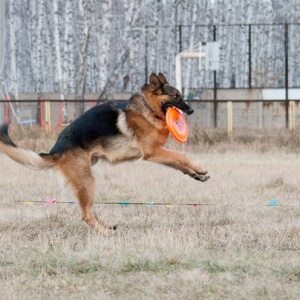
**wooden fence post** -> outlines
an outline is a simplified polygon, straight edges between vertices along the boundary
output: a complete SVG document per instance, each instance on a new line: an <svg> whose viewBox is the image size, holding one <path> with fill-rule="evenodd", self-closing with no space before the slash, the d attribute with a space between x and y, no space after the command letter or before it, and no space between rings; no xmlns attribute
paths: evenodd
<svg viewBox="0 0 300 300"><path fill-rule="evenodd" d="M227 130L228 138L231 139L233 134L233 112L232 101L228 101L227 104Z"/></svg>
<svg viewBox="0 0 300 300"><path fill-rule="evenodd" d="M50 101L45 101L45 117L46 129L47 133L50 133L51 129L51 108Z"/></svg>
<svg viewBox="0 0 300 300"><path fill-rule="evenodd" d="M289 129L291 130L292 134L295 134L296 124L296 114L295 105L295 101L289 101Z"/></svg>

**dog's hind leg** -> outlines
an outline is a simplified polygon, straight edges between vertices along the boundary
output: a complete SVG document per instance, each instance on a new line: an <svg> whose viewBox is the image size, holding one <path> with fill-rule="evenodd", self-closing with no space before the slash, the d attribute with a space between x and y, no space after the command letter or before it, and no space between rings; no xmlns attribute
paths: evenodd
<svg viewBox="0 0 300 300"><path fill-rule="evenodd" d="M112 235L116 232L113 230L117 228L111 227L106 226L103 222L99 220L93 210L95 191L95 179L92 173L89 159L86 154L81 153L78 155L70 152L63 155L60 160L58 164L58 169L64 176L67 182L73 189L77 198L81 209L82 215L82 219L99 233L103 235L108 236Z"/></svg>

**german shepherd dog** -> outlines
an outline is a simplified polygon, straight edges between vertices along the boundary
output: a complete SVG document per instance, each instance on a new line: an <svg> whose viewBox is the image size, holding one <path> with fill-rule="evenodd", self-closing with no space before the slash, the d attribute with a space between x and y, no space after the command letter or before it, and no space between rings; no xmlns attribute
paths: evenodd
<svg viewBox="0 0 300 300"><path fill-rule="evenodd" d="M175 88L169 85L164 75L160 73L157 75L153 73L149 78L149 84L144 85L139 93L134 94L127 102L114 102L110 101L86 111L62 131L50 152L37 154L30 150L18 148L8 135L8 124L2 125L0 129L0 149L17 162L35 169L44 169L53 168L63 175L67 184L71 186L78 200L82 214L82 219L99 233L106 236L114 234L117 226L109 226L97 218L93 209L95 189L95 181L90 167L100 159L105 159L112 163L120 162L137 159L141 159L158 163L177 169L195 179L203 182L209 179L207 172L202 166L192 161L182 153L170 151L164 148L169 135L165 117L166 112L169 107L176 107L189 116L194 110L184 102L181 93Z"/></svg>

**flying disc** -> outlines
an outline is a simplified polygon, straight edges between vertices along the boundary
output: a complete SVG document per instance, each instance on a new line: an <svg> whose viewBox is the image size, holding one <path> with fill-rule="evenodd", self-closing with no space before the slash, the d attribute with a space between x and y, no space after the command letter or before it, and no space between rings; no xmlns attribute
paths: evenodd
<svg viewBox="0 0 300 300"><path fill-rule="evenodd" d="M174 107L169 107L166 113L166 121L169 131L172 136L177 142L182 143L186 142L188 137L188 126L184 117L181 111Z"/></svg>

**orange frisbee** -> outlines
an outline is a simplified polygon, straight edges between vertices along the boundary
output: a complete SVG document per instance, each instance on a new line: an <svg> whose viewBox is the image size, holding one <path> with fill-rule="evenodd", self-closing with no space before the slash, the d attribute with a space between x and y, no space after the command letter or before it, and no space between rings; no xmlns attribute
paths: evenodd
<svg viewBox="0 0 300 300"><path fill-rule="evenodd" d="M166 113L166 122L170 133L175 140L180 143L184 143L187 141L188 135L188 126L184 117L181 112L181 111L174 107L169 107Z"/></svg>

